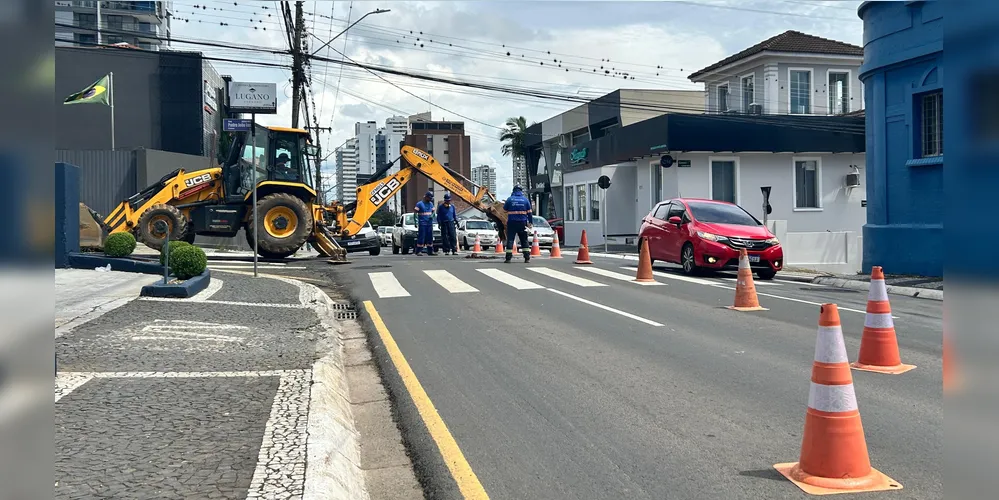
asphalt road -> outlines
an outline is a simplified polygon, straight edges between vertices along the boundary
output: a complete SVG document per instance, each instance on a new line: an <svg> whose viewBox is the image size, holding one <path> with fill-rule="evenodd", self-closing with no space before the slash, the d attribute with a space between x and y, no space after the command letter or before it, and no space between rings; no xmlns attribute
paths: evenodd
<svg viewBox="0 0 999 500"><path fill-rule="evenodd" d="M786 281L756 282L764 312L741 313L725 309L734 298L734 275L689 280L667 268L656 266L658 286L640 286L607 272L633 276L635 262L593 258L601 274L572 265L572 258L505 264L498 260L353 254L351 264L335 267L316 260L302 273L326 273L358 301L371 301L478 479L491 498L759 499L806 498L804 493L771 469L774 463L798 461L820 303L838 303L849 356L855 360L864 321L866 293ZM898 376L853 371L872 465L904 485L904 492L866 493L866 498L942 498L941 301L890 296L903 360L918 368ZM376 350L397 406L397 413L429 498L461 498L458 490L383 348Z"/></svg>

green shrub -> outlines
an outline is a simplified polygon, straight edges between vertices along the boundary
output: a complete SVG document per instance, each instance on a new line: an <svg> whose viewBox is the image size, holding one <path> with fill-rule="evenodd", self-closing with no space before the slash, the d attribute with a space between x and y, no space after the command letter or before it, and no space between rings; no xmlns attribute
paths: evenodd
<svg viewBox="0 0 999 500"><path fill-rule="evenodd" d="M129 255L136 249L136 239L131 233L123 232L109 235L106 240L104 246L104 251L107 256L112 257L124 257Z"/></svg>
<svg viewBox="0 0 999 500"><path fill-rule="evenodd" d="M197 276L203 273L207 266L207 256L201 248L191 245L186 245L173 250L170 255L170 267L174 275L178 278L184 280Z"/></svg>
<svg viewBox="0 0 999 500"><path fill-rule="evenodd" d="M164 245L161 249L159 261L161 266L165 264L166 250L169 249L170 253L171 266L172 268L173 253L176 249L191 245L184 241L177 240L173 241L170 241L168 245Z"/></svg>

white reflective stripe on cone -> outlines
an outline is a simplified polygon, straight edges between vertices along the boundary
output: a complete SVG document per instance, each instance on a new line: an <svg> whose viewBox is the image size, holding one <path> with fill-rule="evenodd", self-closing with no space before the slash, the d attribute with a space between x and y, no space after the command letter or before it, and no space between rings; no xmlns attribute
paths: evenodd
<svg viewBox="0 0 999 500"><path fill-rule="evenodd" d="M864 328L893 328L894 326L891 313L866 313Z"/></svg>
<svg viewBox="0 0 999 500"><path fill-rule="evenodd" d="M814 360L818 362L829 363L849 363L844 341L842 331L840 326L819 326Z"/></svg>
<svg viewBox="0 0 999 500"><path fill-rule="evenodd" d="M823 385L812 382L810 385L808 407L820 411L835 413L858 410L858 406L855 391L853 384L841 385Z"/></svg>
<svg viewBox="0 0 999 500"><path fill-rule="evenodd" d="M744 258L740 258L739 263L739 269L751 269L751 267L749 261L748 256Z"/></svg>
<svg viewBox="0 0 999 500"><path fill-rule="evenodd" d="M889 299L885 281L883 280L872 280L870 285L868 301L888 301Z"/></svg>

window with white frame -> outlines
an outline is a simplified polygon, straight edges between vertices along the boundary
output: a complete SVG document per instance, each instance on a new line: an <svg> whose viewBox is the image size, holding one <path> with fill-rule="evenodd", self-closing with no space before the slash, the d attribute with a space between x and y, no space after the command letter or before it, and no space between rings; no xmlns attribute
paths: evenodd
<svg viewBox="0 0 999 500"><path fill-rule="evenodd" d="M600 199L599 186L595 183L590 183L588 186L590 208L589 217L589 221L600 221Z"/></svg>
<svg viewBox="0 0 999 500"><path fill-rule="evenodd" d="M921 119L921 157L933 157L943 155L943 104L942 91L937 91L931 93L922 95L920 101L921 111L920 115Z"/></svg>
<svg viewBox="0 0 999 500"><path fill-rule="evenodd" d="M829 114L844 114L850 112L850 101L849 72L841 71L831 71L828 76L828 106Z"/></svg>
<svg viewBox="0 0 999 500"><path fill-rule="evenodd" d="M575 192L573 184L564 186L565 206L565 221L575 221L575 211L574 209L575 205L574 200Z"/></svg>
<svg viewBox="0 0 999 500"><path fill-rule="evenodd" d="M736 203L736 162L732 160L713 160L711 163L711 195L713 200L724 201L732 203Z"/></svg>
<svg viewBox="0 0 999 500"><path fill-rule="evenodd" d="M724 112L728 111L728 104L729 88L728 84L724 84L717 87L718 106L718 112Z"/></svg>
<svg viewBox="0 0 999 500"><path fill-rule="evenodd" d="M577 198L577 221L587 221L587 199L586 184L581 184L576 186Z"/></svg>
<svg viewBox="0 0 999 500"><path fill-rule="evenodd" d="M748 75L741 78L742 102L742 111L746 113L750 112L750 105L754 103L755 93L754 95L755 79L755 75Z"/></svg>
<svg viewBox="0 0 999 500"><path fill-rule="evenodd" d="M650 162L650 172L651 178L650 201L653 206L660 201L663 184L663 169L659 160Z"/></svg>
<svg viewBox="0 0 999 500"><path fill-rule="evenodd" d="M819 186L820 167L818 159L795 159L794 166L795 206L796 209L816 209L821 208Z"/></svg>
<svg viewBox="0 0 999 500"><path fill-rule="evenodd" d="M791 69L789 72L789 96L790 114L811 114L812 110L811 93L812 95L811 82L811 70L803 69Z"/></svg>

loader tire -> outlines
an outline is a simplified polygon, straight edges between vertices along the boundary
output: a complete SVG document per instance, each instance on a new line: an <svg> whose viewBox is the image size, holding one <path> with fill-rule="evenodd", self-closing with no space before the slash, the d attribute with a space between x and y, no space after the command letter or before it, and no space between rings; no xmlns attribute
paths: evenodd
<svg viewBox="0 0 999 500"><path fill-rule="evenodd" d="M285 193L274 193L259 200L257 206L259 221L255 221L251 211L246 230L247 242L253 249L254 234L259 230L258 253L261 257L278 259L288 257L298 251L307 241L313 230L313 216L305 202L295 196Z"/></svg>
<svg viewBox="0 0 999 500"><path fill-rule="evenodd" d="M187 232L187 220L176 207L164 204L156 204L145 211L139 219L137 229L140 241L152 249L160 250L168 239L172 241L181 239ZM165 222L167 226L167 232L162 232L156 227L159 221Z"/></svg>

